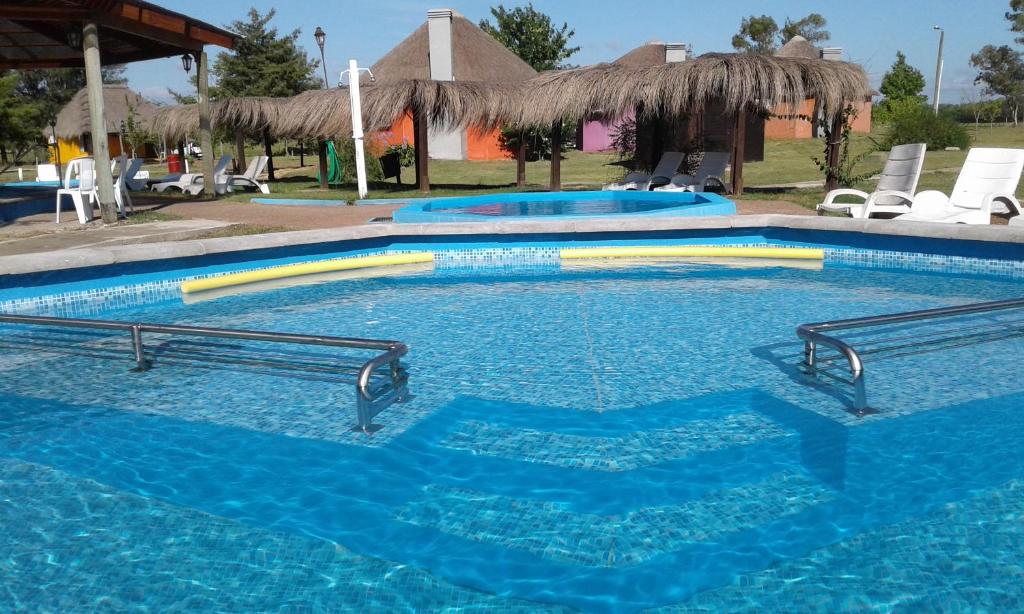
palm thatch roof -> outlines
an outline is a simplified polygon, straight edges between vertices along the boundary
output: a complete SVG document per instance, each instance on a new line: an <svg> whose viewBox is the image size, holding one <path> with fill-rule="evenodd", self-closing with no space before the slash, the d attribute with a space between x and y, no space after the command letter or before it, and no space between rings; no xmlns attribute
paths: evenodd
<svg viewBox="0 0 1024 614"><path fill-rule="evenodd" d="M211 123L213 128L240 128L247 132L257 132L267 129L274 130L278 123L282 106L287 99L264 97L238 97L211 102ZM198 133L199 125L198 106L194 104L157 107L151 116L150 127L153 131L170 140L179 140Z"/></svg>
<svg viewBox="0 0 1024 614"><path fill-rule="evenodd" d="M134 109L138 120L147 124L158 108L125 85L103 85L104 109L104 116L108 133L118 133L121 129L121 123L128 120L130 109ZM87 88L81 88L59 112L56 119L56 133L59 138L73 139L92 132Z"/></svg>
<svg viewBox="0 0 1024 614"><path fill-rule="evenodd" d="M866 75L860 66L844 62L744 54L725 54L711 53L684 62L661 64L639 68L610 64L546 73L527 83L516 123L534 126L546 126L555 121L584 119L597 114L616 116L637 108L652 114L681 114L713 105L724 112L732 112L742 109L769 109L781 104L795 105L809 98L816 98L826 110L838 110L847 101L862 100L870 91Z"/></svg>
<svg viewBox="0 0 1024 614"><path fill-rule="evenodd" d="M822 56L820 50L804 37L797 34L789 40L778 50L774 53L778 57L785 57L811 59L818 59Z"/></svg>
<svg viewBox="0 0 1024 614"><path fill-rule="evenodd" d="M499 82L524 81L537 75L536 71L502 44L464 17L456 13L452 16L452 46L454 79L458 81ZM380 83L408 80L431 80L429 61L429 43L428 24L424 23L370 67L371 71Z"/></svg>
<svg viewBox="0 0 1024 614"><path fill-rule="evenodd" d="M665 63L666 57L666 44L661 41L650 41L628 52L611 63L622 66L641 67L651 66Z"/></svg>
<svg viewBox="0 0 1024 614"><path fill-rule="evenodd" d="M470 81L449 82L420 79L409 79L364 86L361 93L364 127L368 131L387 130L405 113L414 109L421 110L433 126L488 128L514 120L517 109L518 91L513 85ZM294 137L331 137L350 133L352 128L348 88L308 91L283 101L279 117L271 131L279 136Z"/></svg>

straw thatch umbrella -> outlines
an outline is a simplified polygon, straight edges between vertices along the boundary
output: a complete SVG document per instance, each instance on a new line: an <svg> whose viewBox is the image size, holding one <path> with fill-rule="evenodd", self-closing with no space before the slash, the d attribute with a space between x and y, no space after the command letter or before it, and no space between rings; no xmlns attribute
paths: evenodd
<svg viewBox="0 0 1024 614"><path fill-rule="evenodd" d="M245 168L244 134L249 133L264 133L277 125L283 99L267 97L236 97L212 102L210 106L211 124L214 129L221 128L233 131L236 139L237 157L238 169ZM165 139L180 142L199 131L199 105L189 104L163 107L158 108L152 115L151 128Z"/></svg>
<svg viewBox="0 0 1024 614"><path fill-rule="evenodd" d="M797 57L776 57L753 54L706 54L693 60L649 66L602 64L583 68L545 73L525 84L525 94L520 97L516 123L529 126L550 126L564 120L582 120L598 115L620 116L628 111L639 110L639 116L674 116L702 111L710 107L737 116L733 161L735 191L741 191L742 139L746 112L773 108L779 105L795 106L810 98L815 98L830 117L840 117L844 105L850 101L861 101L871 91L862 67L849 63Z"/></svg>

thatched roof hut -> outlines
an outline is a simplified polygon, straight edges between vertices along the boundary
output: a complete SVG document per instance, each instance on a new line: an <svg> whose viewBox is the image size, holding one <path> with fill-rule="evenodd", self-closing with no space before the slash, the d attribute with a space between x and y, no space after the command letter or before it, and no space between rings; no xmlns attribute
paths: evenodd
<svg viewBox="0 0 1024 614"><path fill-rule="evenodd" d="M104 108L104 116L108 135L120 133L122 122L127 121L132 109L137 115L138 120L144 123L148 123L157 110L157 106L143 98L125 85L112 84L103 86ZM56 119L56 136L62 139L75 139L92 132L87 90L83 87L72 98L59 112Z"/></svg>
<svg viewBox="0 0 1024 614"><path fill-rule="evenodd" d="M775 56L780 57L784 57L810 59L818 59L822 56L820 50L803 36L796 35L784 44L780 49L775 52Z"/></svg>
<svg viewBox="0 0 1024 614"><path fill-rule="evenodd" d="M795 104L809 98L819 99L826 110L839 110L845 101L861 100L870 90L863 68L851 63L749 54L722 54L712 53L684 62L635 67L609 64L546 73L525 84L529 94L523 98L517 123L538 126L548 126L555 121L585 119L595 112L616 116L638 108L648 113L677 114L698 111L712 103L725 113L745 109L763 109L786 103Z"/></svg>
<svg viewBox="0 0 1024 614"><path fill-rule="evenodd" d="M537 72L525 62L488 34L457 12L452 11L451 22L451 34L453 74L454 81L506 82L523 81L536 76ZM430 48L428 23L424 23L370 67L380 84L404 80L431 80L429 53Z"/></svg>

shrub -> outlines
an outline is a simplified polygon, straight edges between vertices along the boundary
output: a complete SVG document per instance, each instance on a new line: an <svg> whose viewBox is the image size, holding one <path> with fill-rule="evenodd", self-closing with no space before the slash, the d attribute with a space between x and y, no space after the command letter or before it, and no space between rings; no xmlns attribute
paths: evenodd
<svg viewBox="0 0 1024 614"><path fill-rule="evenodd" d="M415 163L415 148L406 142L400 145L391 145L384 151L385 155L394 153L398 154L401 167L406 168L413 166Z"/></svg>
<svg viewBox="0 0 1024 614"><path fill-rule="evenodd" d="M502 128L500 136L500 146L513 157L516 156L521 138L526 138L526 161L537 161L543 159L551 159L551 128L541 129L531 128L523 132L515 128ZM575 138L575 125L569 122L564 122L562 126L562 133L561 154L572 148Z"/></svg>
<svg viewBox="0 0 1024 614"><path fill-rule="evenodd" d="M886 147L890 148L895 145L924 142L929 150L936 150L951 147L966 149L970 144L970 135L965 127L947 114L935 115L931 109L923 105L917 105L900 110L894 114L889 124L889 129L885 142Z"/></svg>
<svg viewBox="0 0 1024 614"><path fill-rule="evenodd" d="M339 138L334 140L343 172L343 181L355 184L356 178L355 149L353 138ZM383 181L383 172L378 159L370 150L371 148L367 147L365 153L366 171L368 181Z"/></svg>

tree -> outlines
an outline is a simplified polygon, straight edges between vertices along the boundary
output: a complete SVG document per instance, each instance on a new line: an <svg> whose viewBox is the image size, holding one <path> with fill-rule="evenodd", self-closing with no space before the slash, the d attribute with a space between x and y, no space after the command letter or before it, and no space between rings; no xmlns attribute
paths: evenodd
<svg viewBox="0 0 1024 614"><path fill-rule="evenodd" d="M920 103L925 102L925 97L922 93L925 86L925 79L922 72L907 63L905 54L898 50L896 60L887 73L883 77L879 91L884 96L886 101L901 102L908 100L915 100Z"/></svg>
<svg viewBox="0 0 1024 614"><path fill-rule="evenodd" d="M66 68L64 69L38 69L19 72L19 80L16 87L17 94L26 99L34 101L39 105L44 123L55 117L77 92L86 86L85 69ZM101 73L104 84L122 84L128 82L123 74L125 69L123 65L111 65L103 68Z"/></svg>
<svg viewBox="0 0 1024 614"><path fill-rule="evenodd" d="M509 10L502 5L489 9L495 20L494 26L486 19L480 21L479 27L504 45L537 71L553 70L564 67L564 61L579 51L581 47L569 47L570 41L576 33L564 21L560 28L556 27L549 16L534 9L531 3L524 7L519 7Z"/></svg>
<svg viewBox="0 0 1024 614"><path fill-rule="evenodd" d="M41 107L37 102L20 95L17 90L20 79L19 74L8 74L0 79L0 153L2 153L3 170L6 170L33 146L39 143L42 137L41 126L45 124ZM8 157L8 146L13 150L13 156Z"/></svg>
<svg viewBox="0 0 1024 614"><path fill-rule="evenodd" d="M297 29L279 37L277 29L267 26L277 13L273 8L263 16L254 8L248 12L248 21L235 21L227 28L240 36L234 51L219 53L211 69L217 84L211 88L211 97L240 96L262 96L285 97L321 87L323 82L315 76L320 63L316 59L310 60L306 52L295 45L302 30Z"/></svg>
<svg viewBox="0 0 1024 614"><path fill-rule="evenodd" d="M798 20L785 19L784 26L780 29L775 19L767 15L756 16L752 15L742 19L739 32L732 39L732 45L737 51L767 55L773 54L783 45L795 36L801 36L813 43L830 40L830 33L824 29L827 23L825 17L817 13L812 13Z"/></svg>
<svg viewBox="0 0 1024 614"><path fill-rule="evenodd" d="M974 82L983 86L986 94L1003 97L1011 113L1015 127L1018 123L1018 115L1021 104L1024 99L1024 54L1005 45L1001 46L986 45L977 53L971 55L970 64L980 71Z"/></svg>
<svg viewBox="0 0 1024 614"><path fill-rule="evenodd" d="M825 18L820 14L816 13L812 13L801 19L793 22L787 17L781 32L781 43L783 44L796 36L801 36L813 44L830 40L830 33L824 29L827 23Z"/></svg>
<svg viewBox="0 0 1024 614"><path fill-rule="evenodd" d="M1024 33L1024 0L1010 0L1010 10L1005 15L1007 20L1011 21L1011 31L1019 33ZM1015 39L1016 43L1024 44L1024 36L1020 36Z"/></svg>
<svg viewBox="0 0 1024 614"><path fill-rule="evenodd" d="M732 39L732 45L736 50L741 52L771 55L777 50L776 40L779 35L779 28L775 20L767 15L743 17L739 32Z"/></svg>

